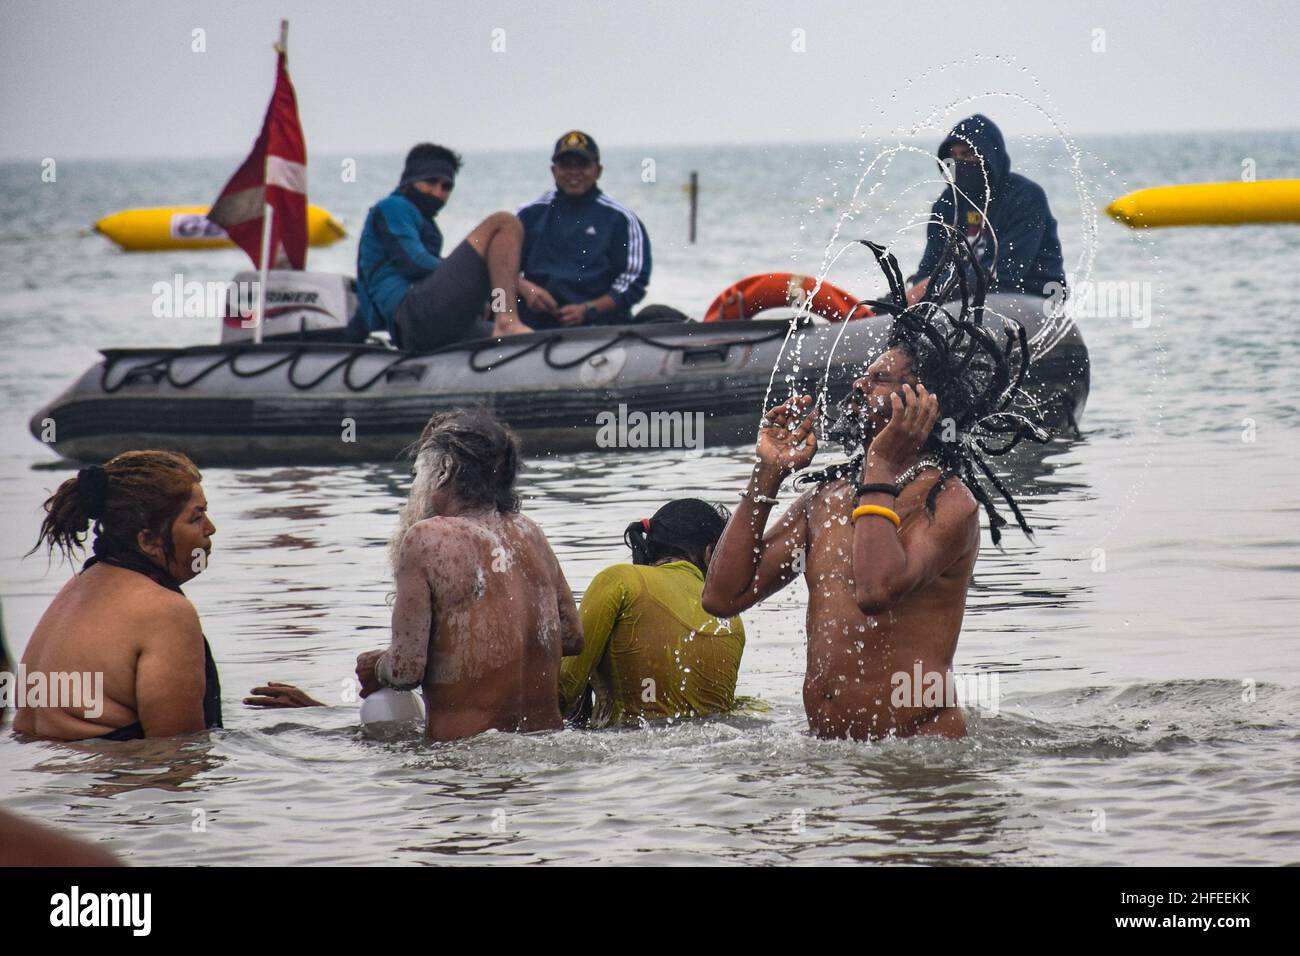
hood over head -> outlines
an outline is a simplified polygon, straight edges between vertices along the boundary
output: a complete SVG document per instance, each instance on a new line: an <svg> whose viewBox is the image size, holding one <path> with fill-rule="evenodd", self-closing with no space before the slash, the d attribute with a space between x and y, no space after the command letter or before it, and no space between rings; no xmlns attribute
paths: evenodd
<svg viewBox="0 0 1300 956"><path fill-rule="evenodd" d="M994 195L1010 173L1010 162L1003 135L995 123L984 114L974 114L956 124L938 148L937 155L940 161L946 158L948 151L954 143L965 143L975 150L984 160Z"/></svg>

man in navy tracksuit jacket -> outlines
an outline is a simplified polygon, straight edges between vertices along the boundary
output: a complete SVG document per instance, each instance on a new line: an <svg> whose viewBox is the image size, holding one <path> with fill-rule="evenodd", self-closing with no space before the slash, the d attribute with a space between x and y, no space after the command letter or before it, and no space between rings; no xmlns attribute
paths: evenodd
<svg viewBox="0 0 1300 956"><path fill-rule="evenodd" d="M523 276L519 284L521 321L535 328L626 323L632 321L632 309L645 295L651 269L650 242L642 224L635 214L603 193L596 184L602 172L596 141L576 129L560 137L553 151L551 169L557 186L517 212L525 230L522 254Z"/></svg>
<svg viewBox="0 0 1300 956"><path fill-rule="evenodd" d="M964 231L990 278L989 292L1013 292L1045 296L1057 294L1066 287L1058 230L1042 188L1027 178L1011 171L1004 138L996 125L988 117L977 113L955 125L938 149L938 160L951 163L956 189L948 188L933 205L927 233L927 246L917 269L910 279L909 302L918 301L924 294L942 254L948 234L943 222Z"/></svg>

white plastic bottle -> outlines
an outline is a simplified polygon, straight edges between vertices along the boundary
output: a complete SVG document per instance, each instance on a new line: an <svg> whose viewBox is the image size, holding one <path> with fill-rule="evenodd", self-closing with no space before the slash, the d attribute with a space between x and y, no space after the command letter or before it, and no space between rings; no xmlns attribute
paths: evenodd
<svg viewBox="0 0 1300 956"><path fill-rule="evenodd" d="M419 695L412 691L397 690L389 688L381 688L362 700L360 711L361 720L368 730L382 730L415 722L422 722L424 718L424 707Z"/></svg>

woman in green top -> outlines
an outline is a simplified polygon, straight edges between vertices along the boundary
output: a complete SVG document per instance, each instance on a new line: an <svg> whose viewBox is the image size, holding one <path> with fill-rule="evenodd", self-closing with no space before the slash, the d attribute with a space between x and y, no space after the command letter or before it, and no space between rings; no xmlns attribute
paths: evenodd
<svg viewBox="0 0 1300 956"><path fill-rule="evenodd" d="M741 618L719 619L702 610L701 596L708 563L729 516L726 509L697 499L672 500L649 518L630 524L623 535L632 552L633 563L609 566L593 578L580 607L585 649L580 656L563 658L560 679L561 712L570 718L596 727L661 718L680 718L725 712L735 704L735 687L745 640Z"/></svg>

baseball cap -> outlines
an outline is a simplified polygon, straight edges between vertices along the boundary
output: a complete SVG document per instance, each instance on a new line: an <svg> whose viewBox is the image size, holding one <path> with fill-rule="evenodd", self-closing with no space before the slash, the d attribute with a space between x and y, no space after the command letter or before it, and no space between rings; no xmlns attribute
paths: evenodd
<svg viewBox="0 0 1300 956"><path fill-rule="evenodd" d="M594 139L582 131L572 130L561 136L556 142L552 156L553 162L559 159L562 155L575 154L594 162L599 162L599 149Z"/></svg>

